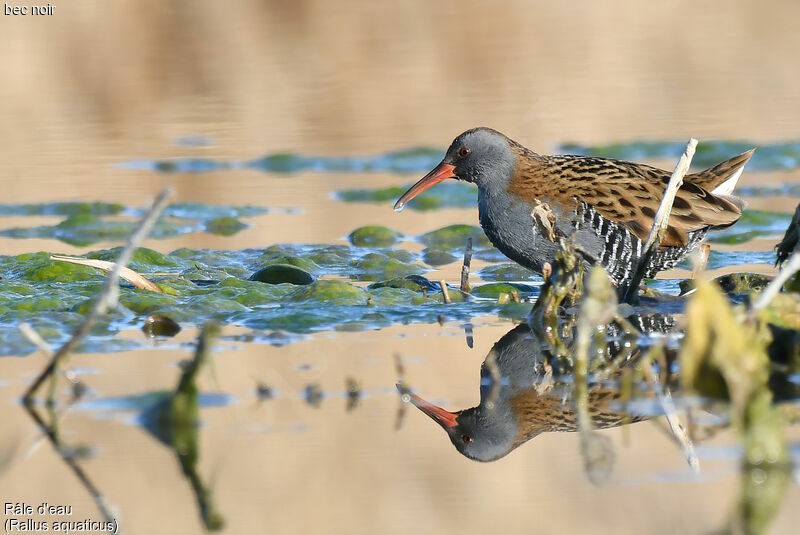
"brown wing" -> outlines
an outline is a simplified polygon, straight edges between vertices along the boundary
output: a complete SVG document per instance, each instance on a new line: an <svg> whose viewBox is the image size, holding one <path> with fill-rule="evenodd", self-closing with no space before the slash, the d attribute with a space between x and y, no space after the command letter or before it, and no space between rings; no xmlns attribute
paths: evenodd
<svg viewBox="0 0 800 535"><path fill-rule="evenodd" d="M547 198L568 208L581 201L592 205L603 217L625 225L642 240L646 240L670 177L671 173L651 166L601 158L569 156L548 157L529 154L518 159L516 172L509 187L510 191L525 198ZM742 166L724 163L719 166L687 177L676 196L662 246L682 246L687 244L689 233L701 229L730 226L741 217L742 203L735 198L714 195L691 180L697 177L711 188L716 180L720 184Z"/></svg>

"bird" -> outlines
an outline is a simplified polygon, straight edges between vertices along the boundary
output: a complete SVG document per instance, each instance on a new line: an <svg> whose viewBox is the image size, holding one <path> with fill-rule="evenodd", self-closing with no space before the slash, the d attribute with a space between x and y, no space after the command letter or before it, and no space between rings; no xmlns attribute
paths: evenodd
<svg viewBox="0 0 800 535"><path fill-rule="evenodd" d="M562 239L570 239L586 265L602 264L617 287L629 284L672 173L644 164L596 157L567 155L540 155L492 128L480 127L463 132L454 139L441 162L400 197L394 207L398 212L417 195L449 177L477 185L479 221L490 242L510 259L541 274L544 266L552 262ZM741 216L745 203L732 194L745 165L754 153L752 149L705 170L686 175L676 195L664 237L645 268L644 278L652 278L660 271L674 267L680 260L699 246L708 231L732 226Z"/></svg>
<svg viewBox="0 0 800 535"><path fill-rule="evenodd" d="M478 406L458 411L448 411L409 391L410 402L442 427L459 453L472 460L486 462L498 460L543 432L578 432L578 419L575 401L575 386L570 377L548 377L547 364L552 356L547 352L545 341L525 322L512 329L496 342L481 367L480 402ZM588 383L588 403L589 415L595 428L604 429L647 419L650 415L626 412L620 401L622 394L619 387L613 385L613 376L602 381ZM642 323L657 331L668 330L673 326L670 322L663 322L658 315L642 317ZM609 344L606 348L604 359L611 361L624 350L622 344ZM621 367L636 363L642 351L635 346ZM617 329L610 337L619 339L620 334ZM495 366L496 374L493 378L491 366Z"/></svg>

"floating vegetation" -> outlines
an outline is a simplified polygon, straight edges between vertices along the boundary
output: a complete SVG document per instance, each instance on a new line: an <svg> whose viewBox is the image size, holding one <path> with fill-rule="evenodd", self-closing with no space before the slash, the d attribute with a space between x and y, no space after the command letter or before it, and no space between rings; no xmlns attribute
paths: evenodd
<svg viewBox="0 0 800 535"><path fill-rule="evenodd" d="M745 272L726 274L714 279L720 289L728 296L748 295L762 290L771 282L772 277L755 273L750 273ZM686 280L680 282L681 294L686 294L695 289L696 289L696 280Z"/></svg>
<svg viewBox="0 0 800 535"><path fill-rule="evenodd" d="M419 236L419 240L428 247L446 249L458 249L460 252L464 248L467 238L473 238L473 247L487 247L491 244L480 227L471 225L459 224L444 227L424 234Z"/></svg>
<svg viewBox="0 0 800 535"><path fill-rule="evenodd" d="M51 203L29 204L0 204L0 216L65 216L90 215L97 216L114 215L122 213L125 209L123 205L116 203L92 202L53 202Z"/></svg>
<svg viewBox="0 0 800 535"><path fill-rule="evenodd" d="M417 172L426 169L441 160L444 150L422 147L401 150L373 156L309 156L292 153L274 153L251 161L224 161L201 158L177 158L161 160L135 160L121 164L122 168L133 170L143 170L166 173L199 173L233 169L252 169L270 173L288 174L307 171L322 172L350 173L371 172L404 173Z"/></svg>
<svg viewBox="0 0 800 535"><path fill-rule="evenodd" d="M397 242L401 238L401 234L393 230L383 226L365 226L355 230L347 237L351 244L358 247L389 247Z"/></svg>
<svg viewBox="0 0 800 535"><path fill-rule="evenodd" d="M0 237L23 239L27 238L56 239L72 245L84 246L99 242L121 242L131 233L143 211L116 204L100 203L68 203L64 202L35 205L0 205L0 216L47 215L67 217L57 224L31 227L17 227L0 230ZM193 232L205 232L230 237L248 226L239 219L271 213L265 208L248 206L240 207L218 206L195 203L174 204L164 210L164 216L156 224L151 234L152 238L165 239ZM290 209L282 213L294 213Z"/></svg>
<svg viewBox="0 0 800 535"><path fill-rule="evenodd" d="M480 405L453 413L422 400L404 383L398 388L402 400L410 401L438 422L461 454L482 461L496 460L544 432L578 431L587 477L601 485L613 471L615 458L610 439L594 430L635 422L665 411L683 410L683 389L701 395L705 409L728 415L744 444L741 502L730 525L742 532L763 532L780 504L788 481L789 458L782 431L786 420L773 403L773 378L798 366L790 358L775 365L775 355L797 355L800 303L796 294L782 293L758 314L730 306L728 298L709 293L701 280L690 300L689 321L685 339L671 331L676 323L662 311L683 312L684 299L643 298L644 307L617 306L614 292L601 270L592 270L584 292L582 267L567 245L541 284L541 277L512 263L483 267L478 274L485 283L469 286L469 258L460 286L424 276L429 267L459 261L466 242L477 258L494 261L502 258L476 226L454 225L419 236L426 248L420 253L394 248L405 237L388 227L364 226L349 234L350 245L281 245L241 251L182 249L167 254L144 248L131 249L130 266L155 284L161 293L145 291L137 283L123 282L119 290L119 308L96 320L73 350L107 351L137 347L140 341L117 335L123 330L141 328L148 337L173 336L183 327L204 325L195 358L184 367L176 390L81 402L85 409L134 410L141 412L140 423L173 451L194 493L206 529L221 529L225 523L198 471L201 408L231 403L231 396L199 393L196 375L209 358L209 344L218 323L243 326L225 340L283 345L300 339L297 333L378 329L397 323L457 321L472 348L472 316L482 315L528 321L511 329L492 349L481 368ZM0 258L0 334L5 342L0 352L22 354L37 346L18 334L19 322L28 320L50 344L64 343L94 309L103 275L95 269L115 270L121 247L90 252L78 264L55 262L47 252ZM189 220L221 234L239 232L246 211L204 213L202 204L170 209L166 222ZM774 233L781 214L747 211L743 234L721 235L731 242ZM716 282L729 293L755 298L772 279L747 273L727 275ZM64 216L87 221L115 221L108 216L130 217L123 207L61 207ZM709 268L752 262L771 263L772 253L713 252L709 260ZM347 376L344 395L347 412L370 401L358 380ZM318 383L309 383L293 401L319 407L327 395ZM66 462L77 462L87 447L53 442ZM680 384L676 377L676 347L682 358L697 358ZM258 382L254 393L259 400L274 399L277 391L265 382ZM273 157L265 167L291 169L296 163L292 157ZM798 386L787 379L782 384L789 400ZM729 329L739 329L738 335L716 346ZM72 383L76 398L83 397L83 382ZM643 403L650 411L635 411L636 402ZM773 340L780 338L785 345L777 351ZM398 377L406 373L397 357ZM662 283L676 290L677 280ZM537 299L533 311L525 299ZM795 245L787 241L786 257ZM402 407L396 425L402 424Z"/></svg>
<svg viewBox="0 0 800 535"><path fill-rule="evenodd" d="M441 266L450 264L458 260L458 256L449 250L425 248L422 252L422 258L425 263L432 266Z"/></svg>
<svg viewBox="0 0 800 535"><path fill-rule="evenodd" d="M471 294L478 297L498 299L503 295L522 297L532 295L538 292L537 287L516 283L498 282L480 285L472 288Z"/></svg>
<svg viewBox="0 0 800 535"><path fill-rule="evenodd" d="M231 236L248 227L237 218L229 216L214 218L203 223L203 228L207 233L225 236Z"/></svg>
<svg viewBox="0 0 800 535"><path fill-rule="evenodd" d="M440 162L445 152L443 148L423 148L408 149L370 156L311 156L292 153L274 153L251 161L226 161L203 158L175 158L159 160L137 160L126 162L120 165L124 169L149 171L165 173L200 173L234 169L252 169L270 173L285 174L303 172L360 173L367 172L397 173L401 174L426 172ZM731 141L717 140L700 142L693 162L698 166L711 166L734 155L756 147L757 151L748 165L748 169L761 171L794 169L800 166L800 141L791 141L763 144L746 141ZM671 141L616 142L605 145L590 146L573 143L562 144L557 148L560 153L596 156L627 160L660 159L671 159L680 155L685 147L685 142Z"/></svg>
<svg viewBox="0 0 800 535"><path fill-rule="evenodd" d="M792 218L792 214L745 209L740 219L735 225L722 230L709 233L708 240L715 243L737 244L758 238L779 236L785 232L788 225Z"/></svg>
<svg viewBox="0 0 800 535"><path fill-rule="evenodd" d="M365 255L359 259L354 263L355 272L352 276L357 280L370 281L379 280L385 278L393 278L422 273L427 270L421 265L409 262L414 258L406 251L399 250L385 253L381 252L372 252Z"/></svg>
<svg viewBox="0 0 800 535"><path fill-rule="evenodd" d="M530 270L516 263L504 263L487 266L477 272L478 276L484 280L509 281L541 281L541 276Z"/></svg>
<svg viewBox="0 0 800 535"><path fill-rule="evenodd" d="M451 181L438 184L437 188L428 190L411 200L406 207L420 211L427 211L448 208L472 208L477 206L477 190L475 186L467 183ZM378 203L393 204L409 187L392 186L387 188L371 189L366 188L345 190L334 193L334 198L347 203Z"/></svg>
<svg viewBox="0 0 800 535"><path fill-rule="evenodd" d="M167 317L184 326L197 326L210 319L265 332L254 340L275 343L274 332L284 332L284 342L296 339L286 335L345 328L374 329L401 322L436 322L443 312L448 320L463 321L473 316L501 311L506 317L520 318L526 311L514 311L496 300L478 299L451 287L450 299L465 306L442 311L441 286L421 275L429 268L415 261L418 256L405 250L362 248L339 245L289 245L237 251L197 249L181 249L165 254L146 248L135 249L129 265L136 275L152 282L162 293L143 291L124 282L120 290L120 309L96 324L89 336L80 343L77 351L115 351L132 349L145 341L116 338L121 330L142 328L148 316ZM28 321L49 344L62 343L80 322L102 282L103 272L88 265L53 261L47 252L0 257L0 334L6 343L0 349L0 355L21 355L34 350L34 346L18 332L17 325ZM120 255L121 247L90 252L78 258L108 266ZM372 282L369 286L343 281L343 277ZM520 288L520 295L532 295L530 288Z"/></svg>

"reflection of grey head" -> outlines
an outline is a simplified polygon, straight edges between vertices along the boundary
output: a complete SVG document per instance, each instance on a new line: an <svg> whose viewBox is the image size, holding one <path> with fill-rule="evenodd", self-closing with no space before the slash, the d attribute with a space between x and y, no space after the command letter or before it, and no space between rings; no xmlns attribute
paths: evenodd
<svg viewBox="0 0 800 535"><path fill-rule="evenodd" d="M444 162L455 166L454 174L458 179L474 183L481 187L489 186L490 182L499 181L505 185L513 173L515 160L515 155L510 146L508 138L502 134L492 129L481 127L462 133L453 141L446 154Z"/></svg>
<svg viewBox="0 0 800 535"><path fill-rule="evenodd" d="M513 445L517 432L517 428L513 415L507 410L502 412L497 408L490 410L483 407L475 407L461 412L457 419L458 425L451 428L445 428L451 441L459 452L470 459L484 462L493 461L505 456L513 449Z"/></svg>
<svg viewBox="0 0 800 535"><path fill-rule="evenodd" d="M517 428L513 414L505 407L496 404L490 409L483 402L480 406L457 412L452 412L435 405L412 393L411 402L424 413L439 424L443 428L458 451L470 459L481 461L492 461L504 456L513 449Z"/></svg>

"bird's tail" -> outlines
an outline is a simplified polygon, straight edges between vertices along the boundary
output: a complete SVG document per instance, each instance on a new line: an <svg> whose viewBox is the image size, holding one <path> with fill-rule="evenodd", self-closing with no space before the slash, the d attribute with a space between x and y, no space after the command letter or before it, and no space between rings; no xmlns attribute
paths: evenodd
<svg viewBox="0 0 800 535"><path fill-rule="evenodd" d="M686 181L690 182L718 196L730 196L733 192L746 164L752 156L756 149L751 149L745 152L708 169L695 173L686 176Z"/></svg>

